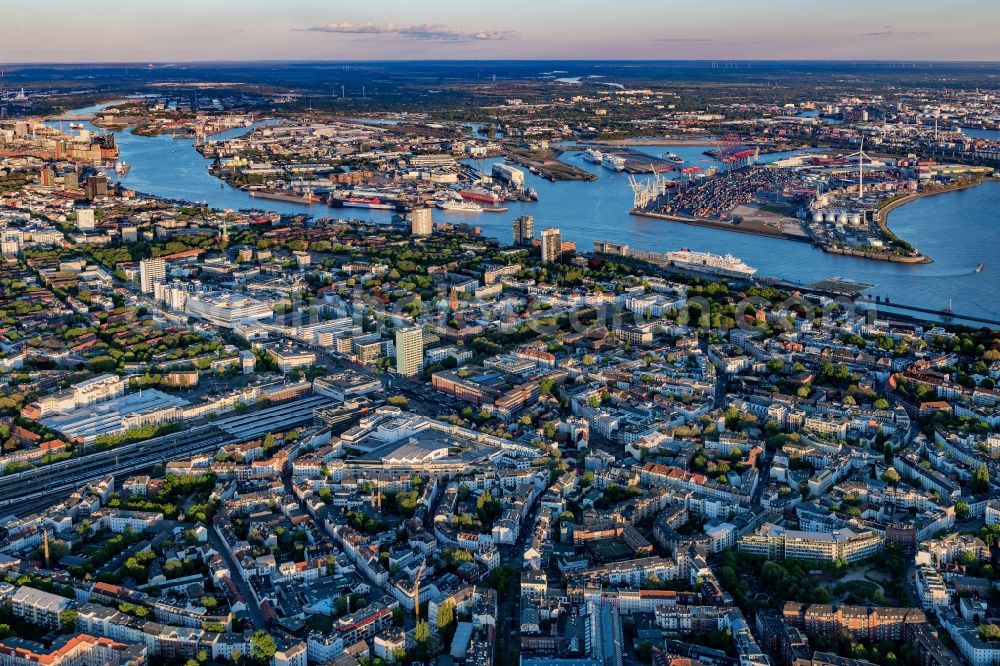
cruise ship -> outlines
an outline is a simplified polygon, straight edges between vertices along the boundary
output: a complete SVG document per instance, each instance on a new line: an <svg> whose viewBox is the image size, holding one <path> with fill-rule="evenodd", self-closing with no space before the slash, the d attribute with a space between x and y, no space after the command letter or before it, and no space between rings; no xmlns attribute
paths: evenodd
<svg viewBox="0 0 1000 666"><path fill-rule="evenodd" d="M448 201L438 202L437 207L445 211L457 213L479 213L483 212L483 207L470 201L463 201L448 200Z"/></svg>
<svg viewBox="0 0 1000 666"><path fill-rule="evenodd" d="M602 164L603 155L601 151L594 149L588 149L584 151L583 156L586 160L595 164Z"/></svg>
<svg viewBox="0 0 1000 666"><path fill-rule="evenodd" d="M748 265L738 258L728 254L723 256L707 253L695 252L683 247L680 251L667 252L666 257L673 266L683 269L710 274L748 279L756 273L757 269Z"/></svg>
<svg viewBox="0 0 1000 666"><path fill-rule="evenodd" d="M612 155L604 155L601 163L603 167L619 172L623 171L625 168L625 161L620 157Z"/></svg>

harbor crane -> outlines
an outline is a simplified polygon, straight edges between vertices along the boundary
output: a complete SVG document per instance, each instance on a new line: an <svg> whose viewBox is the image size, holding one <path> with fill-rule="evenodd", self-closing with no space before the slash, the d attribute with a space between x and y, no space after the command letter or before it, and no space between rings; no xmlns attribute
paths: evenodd
<svg viewBox="0 0 1000 666"><path fill-rule="evenodd" d="M660 197L666 194L670 181L662 176L659 172L654 169L652 179L639 180L632 174L628 175L629 185L633 193L633 208L642 210L647 208L651 203L656 201Z"/></svg>
<svg viewBox="0 0 1000 666"><path fill-rule="evenodd" d="M744 168L756 164L759 160L759 147L751 148L744 144L736 133L728 133L719 140L715 152L715 158L721 163L724 170Z"/></svg>

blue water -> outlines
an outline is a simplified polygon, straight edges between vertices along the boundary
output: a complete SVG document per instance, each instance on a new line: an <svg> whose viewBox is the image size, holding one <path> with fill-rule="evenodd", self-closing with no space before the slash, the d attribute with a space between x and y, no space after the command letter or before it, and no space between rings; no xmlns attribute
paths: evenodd
<svg viewBox="0 0 1000 666"><path fill-rule="evenodd" d="M971 128L962 128L962 133L972 138L986 139L996 141L1000 141L1000 130Z"/></svg>
<svg viewBox="0 0 1000 666"><path fill-rule="evenodd" d="M908 204L891 213L889 223L894 232L934 259L931 265L904 265L826 254L808 244L692 226L628 215L633 200L626 173L616 173L584 160L579 153L566 152L563 159L598 176L596 181L554 183L526 172L526 183L539 191L540 201L531 203L507 202L508 213L467 215L435 211L435 220L479 225L485 234L509 243L512 219L525 213L534 216L536 233L549 226L560 227L565 239L575 241L581 251L591 251L595 240L609 240L648 250L663 251L684 247L716 253L732 253L759 269L759 274L808 283L837 275L875 285L870 293L890 297L893 302L936 308L946 307L951 299L955 313L1000 319L1000 250L997 243L1000 220L1000 182L992 181L971 189L924 198ZM246 192L222 183L207 172L207 163L188 141L164 137L142 137L123 132L116 134L122 158L133 166L123 183L139 191L169 198L206 202L214 208L249 209L386 222L392 217L389 211L337 210L319 204L310 206L251 198ZM708 167L713 161L703 154L704 146L639 146L652 155L674 152L690 164ZM470 162L487 173L496 159ZM88 107L71 113L93 113L100 107ZM984 261L986 269L977 274L974 267ZM770 161L786 154L761 156ZM247 130L236 129L226 134L238 134Z"/></svg>

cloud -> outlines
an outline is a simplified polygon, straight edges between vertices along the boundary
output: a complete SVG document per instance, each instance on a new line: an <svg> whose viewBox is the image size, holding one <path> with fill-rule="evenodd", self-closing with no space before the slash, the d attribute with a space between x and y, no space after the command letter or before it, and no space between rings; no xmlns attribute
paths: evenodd
<svg viewBox="0 0 1000 666"><path fill-rule="evenodd" d="M519 34L511 30L474 31L465 31L453 30L440 23L427 23L415 25L403 25L390 23L380 24L367 22L359 24L340 22L295 29L299 31L359 35L395 35L405 39L448 42L487 41L502 41L516 38Z"/></svg>
<svg viewBox="0 0 1000 666"><path fill-rule="evenodd" d="M931 33L924 31L910 31L898 32L894 30L892 26L884 26L882 30L871 32L861 33L860 36L865 37L918 37L929 36Z"/></svg>
<svg viewBox="0 0 1000 666"><path fill-rule="evenodd" d="M675 43L704 43L713 42L713 39L705 38L695 38L673 37L662 37L660 38L656 38L652 41L660 42Z"/></svg>

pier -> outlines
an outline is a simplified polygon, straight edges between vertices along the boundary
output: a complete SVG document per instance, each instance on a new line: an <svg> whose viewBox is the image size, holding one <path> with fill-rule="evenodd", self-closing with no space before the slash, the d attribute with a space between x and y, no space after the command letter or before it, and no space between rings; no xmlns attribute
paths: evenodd
<svg viewBox="0 0 1000 666"><path fill-rule="evenodd" d="M532 173L551 181L588 181L597 179L594 175L587 171L558 159L561 152L554 150L531 152L510 148L505 151L505 155L508 160L527 169Z"/></svg>
<svg viewBox="0 0 1000 666"><path fill-rule="evenodd" d="M90 122L94 116L85 114L63 114L54 116L46 117L43 121L50 122Z"/></svg>
<svg viewBox="0 0 1000 666"><path fill-rule="evenodd" d="M919 322L927 320L916 315L929 315L949 320L959 320L996 327L1000 327L1000 320L956 313L947 309L936 309L884 301L865 296L861 293L874 285L839 277L832 277L807 285L763 275L741 277L708 271L691 271L675 265L663 254L630 248L626 245L597 241L593 255L606 257L634 266L654 267L664 273L719 281L724 280L733 284L748 284L771 287L790 292L799 292L832 298L845 297L851 299L857 304L882 306L881 315L886 318L899 318L910 321ZM913 315L888 311L892 309L918 313Z"/></svg>
<svg viewBox="0 0 1000 666"><path fill-rule="evenodd" d="M660 173L677 170L678 165L663 158L655 156L627 146L608 146L600 144L583 144L564 147L566 152L582 152L588 149L600 149L602 154L615 156L625 160L625 173Z"/></svg>
<svg viewBox="0 0 1000 666"><path fill-rule="evenodd" d="M968 321L996 327L1000 327L1000 320L997 320L969 315L963 315L952 311L948 309L935 309L896 303L873 299L869 297L865 297L858 299L861 302L889 308L895 308L903 310L932 315L947 319Z"/></svg>

